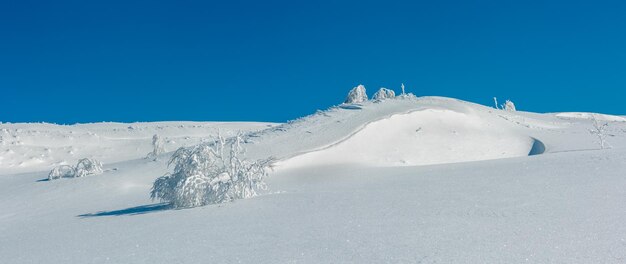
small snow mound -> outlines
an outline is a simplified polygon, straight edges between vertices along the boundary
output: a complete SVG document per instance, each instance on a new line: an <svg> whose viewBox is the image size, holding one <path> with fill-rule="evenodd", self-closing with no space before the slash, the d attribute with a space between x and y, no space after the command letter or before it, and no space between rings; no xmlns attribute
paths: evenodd
<svg viewBox="0 0 626 264"><path fill-rule="evenodd" d="M362 85L357 85L359 86L355 87L349 92L347 97L344 103L349 104L357 103L361 103L366 101L368 100L368 96L367 96L365 87Z"/></svg>
<svg viewBox="0 0 626 264"><path fill-rule="evenodd" d="M602 121L613 122L626 122L626 118L619 116L603 114L594 113L576 112L565 112L556 114L557 119L558 118L565 119L586 119L590 120L594 119Z"/></svg>

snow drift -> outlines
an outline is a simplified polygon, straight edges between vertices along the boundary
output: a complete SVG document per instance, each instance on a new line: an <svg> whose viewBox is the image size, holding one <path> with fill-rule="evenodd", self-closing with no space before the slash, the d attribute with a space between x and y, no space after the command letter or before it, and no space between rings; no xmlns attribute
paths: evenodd
<svg viewBox="0 0 626 264"><path fill-rule="evenodd" d="M281 165L288 167L314 166L334 164L357 164L363 166L409 166L461 162L516 157L529 155L536 140L526 135L521 134L506 126L491 123L477 115L438 109L426 109L403 114L397 114L387 118L371 122L344 140L321 150L310 152L284 161Z"/></svg>
<svg viewBox="0 0 626 264"><path fill-rule="evenodd" d="M614 122L626 122L626 118L619 116L603 114L594 113L576 112L562 112L564 113L559 113L555 115L558 117L564 119L590 119L588 120L594 119L603 121Z"/></svg>

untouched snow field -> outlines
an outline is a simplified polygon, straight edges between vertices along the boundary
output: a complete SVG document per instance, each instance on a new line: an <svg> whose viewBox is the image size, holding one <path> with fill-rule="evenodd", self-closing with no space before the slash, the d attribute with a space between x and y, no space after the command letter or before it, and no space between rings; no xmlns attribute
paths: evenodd
<svg viewBox="0 0 626 264"><path fill-rule="evenodd" d="M36 124L0 124L0 170L3 174L25 172L37 170L49 170L53 167L59 165L73 164L78 159L87 157L97 159L105 163L111 163L146 157L152 149L151 141L154 134L164 137L166 150L173 151L182 146L189 146L197 144L204 140L213 140L219 131L226 136L231 136L239 131L244 132L262 129L274 125L269 123L205 122L153 122L151 123L101 123L72 125Z"/></svg>
<svg viewBox="0 0 626 264"><path fill-rule="evenodd" d="M337 106L285 124L255 123L200 123L176 122L124 124L105 123L64 126L45 124L0 124L0 263L626 263L626 122L596 114L595 119L607 124L604 136L611 149L600 149L599 137L595 134L591 114L508 112L453 99L437 97L405 98ZM244 131L249 158L275 157L278 161L268 179L269 189L264 195L235 202L174 211L148 198L154 179L168 172L166 152L155 162L143 158L151 149L150 141L153 133L165 137L167 151L214 139L218 131L227 136ZM83 156L103 160L105 172L100 175L51 181L45 180L50 169L56 164L71 164Z"/></svg>

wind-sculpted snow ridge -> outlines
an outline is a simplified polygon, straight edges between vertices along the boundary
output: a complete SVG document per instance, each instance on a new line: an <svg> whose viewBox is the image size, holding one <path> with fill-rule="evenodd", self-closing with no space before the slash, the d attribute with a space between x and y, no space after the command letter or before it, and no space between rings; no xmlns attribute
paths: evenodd
<svg viewBox="0 0 626 264"><path fill-rule="evenodd" d="M379 120L371 122L344 140L324 149L300 155L285 161L282 165L289 166L318 166L322 164L358 164L362 166L411 166L472 161L525 156L529 154L535 140L511 128L506 124L491 123L477 115L438 109L426 109L403 114L398 114Z"/></svg>
<svg viewBox="0 0 626 264"><path fill-rule="evenodd" d="M558 129L558 124L549 121L544 116L499 110L453 99L438 97L419 97L406 96L393 98L382 101L369 101L361 103L357 109L338 106L265 130L247 134L248 154L255 158L275 157L280 160L279 167L330 165L335 164L359 164L363 166L404 166L449 163L526 156L531 153L538 154L536 150L532 152L535 142L541 142L541 136L534 135L537 129Z"/></svg>

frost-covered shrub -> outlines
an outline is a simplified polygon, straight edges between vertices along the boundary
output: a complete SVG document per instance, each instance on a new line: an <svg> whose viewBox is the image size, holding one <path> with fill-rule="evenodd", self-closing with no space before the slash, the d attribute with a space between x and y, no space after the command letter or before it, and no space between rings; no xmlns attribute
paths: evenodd
<svg viewBox="0 0 626 264"><path fill-rule="evenodd" d="M75 177L83 177L88 175L97 174L101 174L103 171L101 162L97 160L88 158L84 158L80 160L79 160L75 168Z"/></svg>
<svg viewBox="0 0 626 264"><path fill-rule="evenodd" d="M153 135L152 140L153 151L147 154L146 158L149 159L156 160L158 156L159 155L165 152L164 143L162 139L160 138L158 134L154 134L156 135Z"/></svg>
<svg viewBox="0 0 626 264"><path fill-rule="evenodd" d="M367 96L365 87L362 85L358 85L358 86L351 89L344 103L348 104L364 102L368 100L368 96Z"/></svg>
<svg viewBox="0 0 626 264"><path fill-rule="evenodd" d="M70 178L75 176L75 171L74 167L67 165L62 165L56 167L52 169L48 175L48 180L53 180L63 178Z"/></svg>
<svg viewBox="0 0 626 264"><path fill-rule="evenodd" d="M598 143L601 149L611 148L611 145L606 141L608 124L607 122L603 122L599 121L596 115L592 115L592 121L593 129L588 130L590 133L596 135L598 138Z"/></svg>
<svg viewBox="0 0 626 264"><path fill-rule="evenodd" d="M508 100L506 100L504 105L503 108L506 111L516 111L516 109L515 105L512 101Z"/></svg>
<svg viewBox="0 0 626 264"><path fill-rule="evenodd" d="M49 172L48 177L49 180L53 180L62 178L66 178L83 177L89 175L97 174L101 174L103 171L101 162L94 159L84 158L79 160L76 166L62 165L54 168Z"/></svg>
<svg viewBox="0 0 626 264"><path fill-rule="evenodd" d="M220 203L256 196L258 191L267 189L264 180L268 174L266 170L271 163L271 159L252 161L247 160L243 157L245 150L242 145L243 139L239 134L228 142L219 135L217 141L210 143L205 143L189 148L179 148L170 159L170 165L174 165L173 173L160 177L154 182L151 192L151 198L167 202L176 208L195 207L209 204Z"/></svg>
<svg viewBox="0 0 626 264"><path fill-rule="evenodd" d="M381 88L373 95L373 99L376 100L382 100L395 97L395 92L392 90L385 88Z"/></svg>

